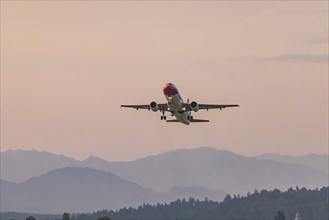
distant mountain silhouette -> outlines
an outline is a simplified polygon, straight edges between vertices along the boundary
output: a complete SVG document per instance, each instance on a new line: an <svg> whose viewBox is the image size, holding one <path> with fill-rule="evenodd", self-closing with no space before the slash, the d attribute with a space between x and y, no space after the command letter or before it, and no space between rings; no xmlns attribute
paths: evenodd
<svg viewBox="0 0 329 220"><path fill-rule="evenodd" d="M144 202L153 202L159 199L156 193L151 190L143 188L135 183L129 182L109 173L89 168L62 168L43 175L38 177L34 177L23 183L16 185L15 191L7 192L6 186L2 187L1 198L1 210L27 212L31 212L42 213L46 212L55 213L61 213L65 211L70 212L79 212L110 208L115 209L127 206L135 206Z"/></svg>
<svg viewBox="0 0 329 220"><path fill-rule="evenodd" d="M1 180L1 211L14 211L36 213L52 213L75 212L83 212L104 209L118 209L124 207L136 206L145 203L155 204L158 202L167 202L172 201L178 198L184 198L195 197L201 199L208 197L221 200L227 195L222 191L213 191L205 188L191 187L187 189L183 187L164 193L159 193L152 190L144 188L134 183L124 180L117 176L110 173L89 168L76 168L70 167L58 169L37 177L34 177L23 183L17 184Z"/></svg>
<svg viewBox="0 0 329 220"><path fill-rule="evenodd" d="M0 191L1 197L2 197L7 194L2 194L5 193L11 193L15 192L17 188L17 184L16 183L8 182L10 181L1 180L0 178ZM1 202L0 204L1 206Z"/></svg>
<svg viewBox="0 0 329 220"><path fill-rule="evenodd" d="M326 155L307 155L304 157L296 157L293 162L279 161L276 157L266 158L266 155L254 157L246 157L227 151L205 147L193 149L184 149L147 157L128 162L110 162L93 156L81 161L60 155L57 155L45 152L31 151L9 151L1 153L1 179L16 182L22 182L33 176L38 176L59 168L68 167L88 167L113 173L122 178L136 183L144 187L153 189L157 191L167 191L173 187L180 186L188 187L193 186L206 187L212 189L221 189L232 194L244 194L255 189L270 189L277 188L284 190L292 186L303 186L312 188L327 185L328 182L326 169L327 165L323 167L326 162Z"/></svg>
<svg viewBox="0 0 329 220"><path fill-rule="evenodd" d="M276 161L280 162L296 164L303 165L303 166L313 168L323 172L328 173L328 167L329 155L323 154L322 155L316 154L310 154L302 156L295 157L287 155L282 155L270 153L266 154L264 154L256 156L253 158L260 159L267 159Z"/></svg>
<svg viewBox="0 0 329 220"><path fill-rule="evenodd" d="M32 177L41 175L49 172L56 169L68 167L87 167L94 168L99 170L108 171L110 166L110 162L96 157L91 156L86 159L81 161L65 156L42 151L42 152L34 150L29 151L17 150L9 150L1 153L1 179L6 180L11 182L20 183L25 181Z"/></svg>
<svg viewBox="0 0 329 220"><path fill-rule="evenodd" d="M174 186L187 186L191 185L204 186L213 189L222 189L227 192L233 194L243 194L254 191L256 189L272 189L276 188L284 190L292 186L301 186L313 188L325 186L328 184L327 173L297 164L291 164L270 160L258 159L241 156L228 151L211 149L203 147L195 149L185 149L148 157L129 162L115 162L111 163L111 172L123 178L137 183L145 187L151 188L160 191L164 191Z"/></svg>
<svg viewBox="0 0 329 220"><path fill-rule="evenodd" d="M27 180L32 177L41 175L47 173L52 170L60 168L78 166L80 161L62 155L58 155L46 152L42 152L33 150L29 151L17 150L9 150L1 153L1 179L6 180L13 182L19 183Z"/></svg>

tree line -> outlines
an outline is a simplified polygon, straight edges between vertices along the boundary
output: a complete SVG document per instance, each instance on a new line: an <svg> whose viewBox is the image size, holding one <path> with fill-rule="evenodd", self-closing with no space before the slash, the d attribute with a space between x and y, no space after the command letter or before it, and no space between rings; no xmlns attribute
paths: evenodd
<svg viewBox="0 0 329 220"><path fill-rule="evenodd" d="M236 195L227 195L223 202L217 202L206 199L202 201L191 198L187 199L177 200L168 204L159 204L153 205L145 204L135 208L123 208L117 211L104 210L95 212L89 215L85 214L73 216L71 220L96 220L102 217L108 217L114 220L135 219L213 219L224 220L259 219L263 220L272 219L278 219L282 220L287 219L293 219L298 211L304 219L329 220L328 191L328 187L324 187L320 189L309 189L296 187L295 189L291 188L283 192L277 189L268 191L268 190L255 191L244 196Z"/></svg>
<svg viewBox="0 0 329 220"><path fill-rule="evenodd" d="M87 214L75 214L71 216L67 213L63 213L62 220L114 220L137 219L193 219L240 220L244 219L265 220L293 220L298 211L304 220L329 220L329 210L328 199L329 191L327 186L320 189L309 189L296 187L295 189L291 188L283 192L277 189L271 190L256 190L252 193L248 193L246 196L234 195L227 195L225 199L221 202L213 201L206 198L202 201L191 198L187 199L179 199L168 204L155 204L157 205L144 204L135 208L123 208L117 211L109 210L103 210ZM25 220L35 220L34 216L30 216Z"/></svg>

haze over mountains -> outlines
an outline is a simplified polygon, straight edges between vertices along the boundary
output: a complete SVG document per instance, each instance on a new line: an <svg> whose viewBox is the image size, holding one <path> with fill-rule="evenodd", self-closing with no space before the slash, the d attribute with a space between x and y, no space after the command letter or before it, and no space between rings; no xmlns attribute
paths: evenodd
<svg viewBox="0 0 329 220"><path fill-rule="evenodd" d="M324 186L328 184L327 173L297 164L286 163L270 160L250 158L246 157L227 151L208 148L196 148L198 149L180 150L144 158L130 162L115 162L111 163L111 172L118 175L123 178L137 183L143 186L161 191L165 191L174 185L185 186L191 185L205 186L212 189L221 189L232 194L245 194L249 191L251 192L257 189L271 189L275 188L282 189L286 189L292 186L303 186L312 188Z"/></svg>
<svg viewBox="0 0 329 220"><path fill-rule="evenodd" d="M263 155L255 157L246 157L227 151L203 147L194 149L184 149L143 158L128 162L111 162L95 157L91 157L81 161L61 155L57 155L46 152L30 151L9 151L1 153L1 211L50 212L54 213L68 211L90 211L103 208L112 209L139 205L145 202L153 203L160 202L167 202L181 198L192 197L202 199L206 197L220 202L225 196L227 192L231 194L245 194L256 189L272 189L276 188L284 190L296 186L314 188L328 185L328 168L321 165L328 163L328 155L308 155L301 157L282 157L278 155Z"/></svg>
<svg viewBox="0 0 329 220"><path fill-rule="evenodd" d="M296 157L291 156L287 155L282 155L270 153L266 154L264 154L252 157L258 159L267 159L286 163L297 164L316 169L323 172L328 173L329 161L329 155L323 154L322 155L316 154L310 154L302 156Z"/></svg>
<svg viewBox="0 0 329 220"><path fill-rule="evenodd" d="M110 162L100 158L91 156L82 161L62 155L58 155L43 151L42 152L34 150L29 151L17 150L11 150L0 153L1 159L1 179L17 183L23 182L32 177L41 175L53 170L66 167L88 167L105 171L112 171L111 165L115 165L116 168L120 164L133 163L146 160L164 157L167 155L171 155L174 160L180 160L181 152L198 152L207 151L211 154L213 152L220 154L225 154L229 155L230 151L212 149L207 147L199 147L201 148L180 150L147 157L128 162ZM270 160L279 162L295 164L310 168L316 169L325 173L328 173L328 155L309 154L304 156L294 157L288 155L270 154L264 154L256 156L250 158L258 160L261 159ZM232 152L231 155L241 156L243 158L249 158ZM200 159L192 158L195 162ZM193 161L188 161L189 163L193 163Z"/></svg>
<svg viewBox="0 0 329 220"><path fill-rule="evenodd" d="M153 190L144 188L134 183L124 180L117 176L110 173L89 168L74 168L71 167L58 169L37 177L34 177L25 182L17 184L1 180L1 211L12 211L42 213L82 212L92 211L100 209L118 209L124 207L135 207L144 203L155 204L159 202L163 203L172 201L178 198L187 198L192 197L202 199L206 196L214 200L222 200L227 194L222 191L213 191L205 188L195 187L186 188L182 187L178 187L166 192L160 193Z"/></svg>
<svg viewBox="0 0 329 220"><path fill-rule="evenodd" d="M64 168L55 170L41 176L34 177L25 182L18 184L8 184L8 181L4 186L1 181L1 211L10 210L24 212L30 212L43 213L46 211L52 213L59 213L65 211L73 212L82 211L89 211L99 209L103 209L111 207L115 209L126 206L134 206L138 204L142 201L149 202L154 202L150 199L159 199L155 195L154 191L140 187L136 184L126 181L112 174L88 168Z"/></svg>

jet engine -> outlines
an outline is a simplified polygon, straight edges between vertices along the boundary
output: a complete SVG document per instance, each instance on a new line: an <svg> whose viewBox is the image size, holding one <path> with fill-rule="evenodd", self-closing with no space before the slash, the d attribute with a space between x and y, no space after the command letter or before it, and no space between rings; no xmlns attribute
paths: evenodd
<svg viewBox="0 0 329 220"><path fill-rule="evenodd" d="M197 102L194 101L190 103L190 106L193 111L197 112L199 109L199 107Z"/></svg>
<svg viewBox="0 0 329 220"><path fill-rule="evenodd" d="M151 110L155 112L158 111L159 108L158 107L157 103L153 101L154 102L149 103L151 104L149 105Z"/></svg>

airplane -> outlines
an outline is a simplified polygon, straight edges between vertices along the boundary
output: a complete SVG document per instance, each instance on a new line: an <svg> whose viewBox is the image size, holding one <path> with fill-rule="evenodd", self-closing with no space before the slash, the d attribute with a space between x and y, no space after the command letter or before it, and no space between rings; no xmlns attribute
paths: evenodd
<svg viewBox="0 0 329 220"><path fill-rule="evenodd" d="M194 119L192 115L192 111L196 112L200 110L218 109L222 110L223 108L232 107L240 107L236 104L225 105L221 104L199 104L195 101L189 102L189 98L186 103L183 100L176 86L171 83L167 83L163 89L163 92L167 100L167 103L158 104L157 102L153 101L147 105L121 105L121 109L123 107L128 108L132 108L137 110L142 109L152 110L154 112L160 111L162 113L161 120L165 120L167 122L179 122L188 125L193 122L209 122L209 120L198 119ZM172 120L167 120L165 113L170 111L171 116L175 116L176 119Z"/></svg>

